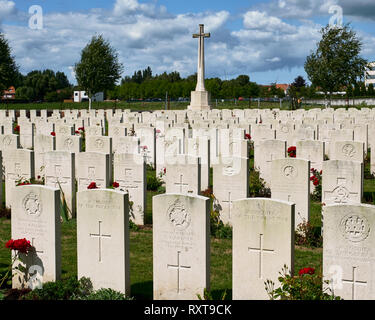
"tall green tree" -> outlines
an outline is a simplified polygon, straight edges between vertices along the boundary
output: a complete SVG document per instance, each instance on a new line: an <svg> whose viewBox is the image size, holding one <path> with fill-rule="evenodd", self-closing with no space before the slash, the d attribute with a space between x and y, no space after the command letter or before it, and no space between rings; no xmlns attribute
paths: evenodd
<svg viewBox="0 0 375 320"><path fill-rule="evenodd" d="M348 24L341 27L333 27L327 26L321 29L322 38L317 45L317 49L308 56L305 63L305 70L308 75L309 80L312 82L313 86L319 87L331 101L332 93L338 91L342 90L342 88L355 83L358 78L362 78L365 73L365 68L367 64L366 60L360 56L363 45L361 40L357 36L355 31Z"/></svg>
<svg viewBox="0 0 375 320"><path fill-rule="evenodd" d="M1 32L0 34L0 90L1 92L6 89L10 86L15 84L14 82L16 81L19 75L18 66L16 65L14 57L12 56L11 49L7 40Z"/></svg>
<svg viewBox="0 0 375 320"><path fill-rule="evenodd" d="M89 98L89 109L91 109L91 105L92 97L97 93L107 90L113 90L123 71L123 66L119 61L118 54L114 48L110 45L109 41L105 40L101 34L97 36L93 36L92 39L82 51L81 55L81 59L75 66L75 70L77 82L80 87L85 90Z"/></svg>

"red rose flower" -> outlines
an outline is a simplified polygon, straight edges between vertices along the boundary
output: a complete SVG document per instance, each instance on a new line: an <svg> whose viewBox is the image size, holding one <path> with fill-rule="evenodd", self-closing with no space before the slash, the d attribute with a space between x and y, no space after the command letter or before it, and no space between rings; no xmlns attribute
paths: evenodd
<svg viewBox="0 0 375 320"><path fill-rule="evenodd" d="M20 127L18 124L14 129L15 132L18 133L19 133L20 129Z"/></svg>
<svg viewBox="0 0 375 320"><path fill-rule="evenodd" d="M320 175L322 175L323 171L322 173L322 169L320 172Z"/></svg>
<svg viewBox="0 0 375 320"><path fill-rule="evenodd" d="M80 131L76 130L75 132L76 134L80 134Z"/></svg>
<svg viewBox="0 0 375 320"><path fill-rule="evenodd" d="M16 250L22 253L23 253L27 254L30 250L32 247L29 241L24 238L25 239L12 240L12 239L7 242L6 244L6 248L8 248L12 250Z"/></svg>
<svg viewBox="0 0 375 320"><path fill-rule="evenodd" d="M164 173L165 175L166 173L166 168L163 169Z"/></svg>
<svg viewBox="0 0 375 320"><path fill-rule="evenodd" d="M251 135L249 134L245 134L245 139L250 140L251 140Z"/></svg>
<svg viewBox="0 0 375 320"><path fill-rule="evenodd" d="M78 131L85 131L84 127L80 127L79 129L78 127Z"/></svg>
<svg viewBox="0 0 375 320"><path fill-rule="evenodd" d="M112 186L115 188L118 188L120 186L119 183L115 182L114 181Z"/></svg>
<svg viewBox="0 0 375 320"><path fill-rule="evenodd" d="M51 132L51 135L55 137L56 135L56 133L55 132Z"/></svg>
<svg viewBox="0 0 375 320"><path fill-rule="evenodd" d="M98 188L95 182L91 182L89 186L86 188L90 190L93 189L98 189Z"/></svg>
<svg viewBox="0 0 375 320"><path fill-rule="evenodd" d="M315 179L313 183L315 185L313 186L318 186L319 184L319 180L317 179Z"/></svg>
<svg viewBox="0 0 375 320"><path fill-rule="evenodd" d="M311 275L315 274L315 269L313 268L304 268L299 271L299 275L301 276L305 274L307 274Z"/></svg>

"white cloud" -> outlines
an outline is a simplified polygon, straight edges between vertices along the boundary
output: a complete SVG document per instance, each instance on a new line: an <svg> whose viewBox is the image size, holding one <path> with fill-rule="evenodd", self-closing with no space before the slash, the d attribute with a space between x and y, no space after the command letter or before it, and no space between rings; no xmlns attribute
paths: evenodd
<svg viewBox="0 0 375 320"><path fill-rule="evenodd" d="M0 0L0 22L11 15L15 13L16 11L15 3L12 1Z"/></svg>

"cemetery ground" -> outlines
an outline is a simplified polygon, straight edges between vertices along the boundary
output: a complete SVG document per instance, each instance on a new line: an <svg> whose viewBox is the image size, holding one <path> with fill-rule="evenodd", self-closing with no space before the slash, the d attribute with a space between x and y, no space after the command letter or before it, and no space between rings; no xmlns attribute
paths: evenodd
<svg viewBox="0 0 375 320"><path fill-rule="evenodd" d="M152 300L153 296L153 272L152 268L153 264L152 243L152 197L156 195L164 192L164 190L159 188L158 191L147 190L147 200L146 225L141 227L131 227L130 238L130 260L131 296L136 300ZM222 299L225 293L225 299L232 299L232 243L231 234L227 235L222 238L218 238L211 236L211 294L214 300L218 300ZM77 276L77 231L76 218L62 224L62 281L67 281L69 278ZM321 246L316 248L309 246L295 246L295 265L294 272L297 276L299 270L306 267L312 267L321 273L322 263L322 250ZM321 223L321 214L322 204L315 201L311 201L311 224L318 233L320 233ZM0 217L0 243L4 244L11 238L11 222L9 217ZM0 274L5 272L11 261L10 252L3 244L0 247ZM375 180L372 176L365 175L364 191L367 196L367 202L373 202L373 191L375 194ZM155 172L148 169L147 174L148 177L155 177ZM250 168L253 166L253 155L251 155ZM254 180L250 178L250 191L251 185ZM366 162L366 169L370 165Z"/></svg>

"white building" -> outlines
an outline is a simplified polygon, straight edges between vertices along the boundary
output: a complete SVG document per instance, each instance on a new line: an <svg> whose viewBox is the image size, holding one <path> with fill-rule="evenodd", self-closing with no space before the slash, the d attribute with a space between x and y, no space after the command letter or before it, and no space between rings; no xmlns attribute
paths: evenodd
<svg viewBox="0 0 375 320"><path fill-rule="evenodd" d="M80 103L81 102L85 100L88 101L89 99L89 98L85 91L74 91L74 102ZM103 92L99 92L92 97L92 102L100 102L104 101L104 94Z"/></svg>
<svg viewBox="0 0 375 320"><path fill-rule="evenodd" d="M370 62L372 63L369 63L367 70L366 68L365 79L365 84L367 88L371 83L375 86L375 62Z"/></svg>

